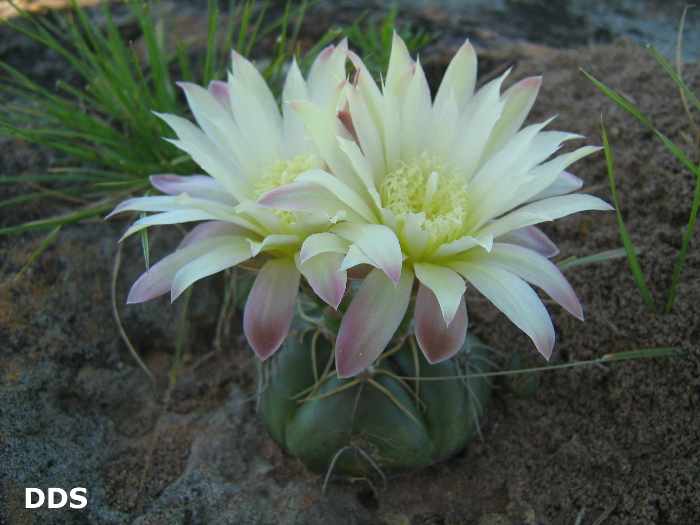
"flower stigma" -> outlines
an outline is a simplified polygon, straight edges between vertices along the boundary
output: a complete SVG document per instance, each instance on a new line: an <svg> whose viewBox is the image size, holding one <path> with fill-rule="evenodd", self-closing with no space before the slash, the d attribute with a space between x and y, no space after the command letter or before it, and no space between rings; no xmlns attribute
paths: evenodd
<svg viewBox="0 0 700 525"><path fill-rule="evenodd" d="M380 195L383 206L394 214L401 227L409 214L425 213L425 219L419 226L430 234L428 252L433 251L442 245L462 237L468 211L468 196L467 183L459 169L447 166L438 157L431 157L425 152L419 157L405 161L399 160L394 171L388 174L380 186Z"/></svg>

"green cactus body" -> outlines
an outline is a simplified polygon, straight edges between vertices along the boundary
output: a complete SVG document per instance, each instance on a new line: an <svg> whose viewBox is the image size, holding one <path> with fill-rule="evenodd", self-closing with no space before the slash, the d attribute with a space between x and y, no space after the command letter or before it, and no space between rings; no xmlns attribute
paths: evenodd
<svg viewBox="0 0 700 525"><path fill-rule="evenodd" d="M406 337L398 349L386 351L375 364L356 378L339 379L332 370L323 374L332 357L332 343L323 335L301 322L296 324L273 360L265 364L260 406L262 416L273 438L283 447L313 470L324 473L332 467L334 474L367 475L374 471L403 470L418 468L446 459L462 449L477 430L492 388L486 378L459 379L454 376L491 371L486 357L487 350L476 337L469 335L462 349L454 358L434 365L428 363L411 337ZM403 379L399 377L414 378L419 377L425 380Z"/></svg>

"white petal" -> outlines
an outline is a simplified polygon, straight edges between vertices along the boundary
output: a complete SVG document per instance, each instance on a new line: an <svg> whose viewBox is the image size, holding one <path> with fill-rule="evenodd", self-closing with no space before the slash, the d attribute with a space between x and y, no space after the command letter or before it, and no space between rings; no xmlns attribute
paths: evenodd
<svg viewBox="0 0 700 525"><path fill-rule="evenodd" d="M542 77L530 77L520 81L505 91L501 97L505 104L501 117L496 124L484 149L484 158L488 159L497 152L518 132L530 110L538 94Z"/></svg>
<svg viewBox="0 0 700 525"><path fill-rule="evenodd" d="M583 180L576 176L566 171L562 171L559 175L552 183L539 193L530 198L529 201L534 201L556 196L563 195L580 190L583 186Z"/></svg>
<svg viewBox="0 0 700 525"><path fill-rule="evenodd" d="M490 234L496 237L515 229L554 220L583 210L610 210L614 209L600 198L589 195L573 194L553 197L528 204L494 221L487 224L478 231L479 235Z"/></svg>
<svg viewBox="0 0 700 525"><path fill-rule="evenodd" d="M528 282L541 288L559 304L579 319L583 320L583 312L579 301L573 289L559 269L547 259L525 248L509 244L495 243L490 254L478 257L486 264L497 266L514 274Z"/></svg>
<svg viewBox="0 0 700 525"><path fill-rule="evenodd" d="M296 59L294 59L286 79L282 96L282 106L285 136L285 141L287 148L287 152L290 158L304 153L310 150L310 146L304 138L305 125L299 114L290 106L285 102L298 99L305 100L309 100L309 91L297 64Z"/></svg>
<svg viewBox="0 0 700 525"><path fill-rule="evenodd" d="M325 188L329 191L337 198L347 204L350 209L356 212L369 222L374 223L378 222L378 218L361 196L367 193L358 194L350 187L329 173L325 171L317 169L312 169L304 172L297 177L295 181L306 181L315 183Z"/></svg>
<svg viewBox="0 0 700 525"><path fill-rule="evenodd" d="M225 244L240 242L243 239L233 236L216 236L183 246L154 265L135 282L131 289L127 299L128 304L144 302L168 292L171 288L174 277L180 269L199 257Z"/></svg>
<svg viewBox="0 0 700 525"><path fill-rule="evenodd" d="M308 84L309 96L308 100L323 106L329 99L336 88L346 78L345 65L347 58L346 52L348 47L346 38L335 47L331 45L322 50L312 64L308 76Z"/></svg>
<svg viewBox="0 0 700 525"><path fill-rule="evenodd" d="M269 191L258 200L259 204L269 209L273 209L314 214L324 213L326 217L331 217L341 212L347 215L348 220L363 222L365 219L325 188L313 182L301 181L296 181Z"/></svg>
<svg viewBox="0 0 700 525"><path fill-rule="evenodd" d="M553 326L548 313L536 293L523 280L511 273L499 268L491 266L484 262L453 262L448 265L462 275L513 322L531 338L542 355L549 359L551 355L555 339Z"/></svg>
<svg viewBox="0 0 700 525"><path fill-rule="evenodd" d="M336 225L329 230L354 243L373 261L375 266L382 269L393 283L397 283L401 274L402 254L399 242L393 231L386 226L374 224L357 224L345 222Z"/></svg>
<svg viewBox="0 0 700 525"><path fill-rule="evenodd" d="M149 177L150 183L158 190L166 194L176 196L182 193L188 193L191 197L215 201L224 204L235 206L238 202L228 193L223 185L210 176L202 175L182 176L167 174L161 175L153 175Z"/></svg>
<svg viewBox="0 0 700 525"><path fill-rule="evenodd" d="M133 224L125 233L120 240L120 241L136 232L140 231L144 228L156 225L173 224L205 220L216 220L218 217L200 210L192 209L182 209L184 210L171 211L155 214L136 221Z"/></svg>
<svg viewBox="0 0 700 525"><path fill-rule="evenodd" d="M431 135L431 103L430 90L423 69L418 61L415 67L415 72L408 86L406 93L406 98L402 106L402 158L407 159L418 157L425 151Z"/></svg>
<svg viewBox="0 0 700 525"><path fill-rule="evenodd" d="M351 243L338 235L328 232L324 232L311 235L304 240L300 252L300 261L303 263L316 255L327 252L346 254Z"/></svg>
<svg viewBox="0 0 700 525"><path fill-rule="evenodd" d="M198 128L193 124L185 119L173 115L154 113L169 125L178 134L179 140L167 139L180 149L188 153L199 166L223 185L238 201L242 201L250 191L250 185L244 175L236 158L218 146Z"/></svg>
<svg viewBox="0 0 700 525"><path fill-rule="evenodd" d="M233 266L251 257L251 253L250 246L244 241L240 242L228 244L218 247L204 254L182 267L176 274L173 280L171 291L171 300L175 300L185 289L198 280Z"/></svg>
<svg viewBox="0 0 700 525"><path fill-rule="evenodd" d="M180 249L205 239L227 235L236 235L245 238L251 235L250 231L237 225L223 221L210 221L205 223L195 226L183 239L178 247Z"/></svg>
<svg viewBox="0 0 700 525"><path fill-rule="evenodd" d="M477 71L477 58L475 52L468 39L461 47L451 61L446 71L436 95L433 107L435 116L444 114L444 108L450 98L456 102L455 110L461 110L473 95L476 81ZM436 130L439 126L439 121L435 123Z"/></svg>

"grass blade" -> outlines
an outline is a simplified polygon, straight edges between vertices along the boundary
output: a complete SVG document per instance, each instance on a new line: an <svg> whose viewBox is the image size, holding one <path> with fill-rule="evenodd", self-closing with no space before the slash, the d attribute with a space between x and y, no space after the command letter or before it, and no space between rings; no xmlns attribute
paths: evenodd
<svg viewBox="0 0 700 525"><path fill-rule="evenodd" d="M60 224L49 233L49 234L34 252L30 257L25 264L15 276L14 278L16 281L31 264L48 246L53 240L59 232L61 228Z"/></svg>
<svg viewBox="0 0 700 525"><path fill-rule="evenodd" d="M114 208L114 203L107 203L83 209L77 212L72 213L63 217L46 219L30 222L17 226L4 228L0 229L0 235L12 233L17 233L50 228L74 223L84 219L97 216L107 212Z"/></svg>
<svg viewBox="0 0 700 525"><path fill-rule="evenodd" d="M621 236L623 244L633 275L645 301L655 314L657 311L652 299L636 255L634 247L630 240L621 214L617 197L612 157L609 143L606 131L601 118L601 129L606 161L610 182L613 200L617 216Z"/></svg>
<svg viewBox="0 0 700 525"><path fill-rule="evenodd" d="M678 86L693 103L700 111L700 102L681 79L677 74L661 56L655 48L651 44L646 46L656 59L663 67L676 83Z"/></svg>
<svg viewBox="0 0 700 525"><path fill-rule="evenodd" d="M656 134L683 164L695 174L700 176L700 168L694 164L688 156L684 153L672 142L664 135L659 131L625 99L597 80L585 71L581 70L583 74L610 98L634 116L643 123Z"/></svg>
<svg viewBox="0 0 700 525"><path fill-rule="evenodd" d="M609 250L579 258L573 258L565 260L556 265L561 270L589 264L596 263L618 258L625 257L627 254L625 248L616 248L618 249ZM639 249L635 249L635 254L639 253Z"/></svg>

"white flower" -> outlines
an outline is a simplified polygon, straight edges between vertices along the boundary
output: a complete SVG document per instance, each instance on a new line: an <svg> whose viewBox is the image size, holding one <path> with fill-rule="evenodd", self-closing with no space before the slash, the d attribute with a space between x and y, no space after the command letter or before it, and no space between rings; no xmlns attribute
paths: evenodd
<svg viewBox="0 0 700 525"><path fill-rule="evenodd" d="M311 213L274 212L255 202L261 195L293 180L299 173L320 171L325 165L303 137L304 123L298 114L285 104L281 112L263 77L249 61L233 52L233 71L226 82L212 82L207 89L188 83L180 84L199 127L182 117L166 114L158 115L170 125L178 137L173 143L191 156L208 175L179 176L173 175L155 175L150 178L152 185L166 195L135 198L123 202L112 213L134 210L158 213L136 221L124 237L149 226L204 221L188 234L174 253L166 257L141 276L131 288L128 303L142 302L170 291L173 300L197 280L243 262L260 267L244 311L244 331L253 349L263 360L277 350L287 334L294 313L301 275L305 277L316 293L328 303L337 307L345 292L347 272L339 267L344 255L327 251L301 261L298 250L309 235L321 233L347 215L343 211ZM339 46L325 48L314 61L306 81L294 60L285 82L283 100L304 100L334 109L344 81L347 44L344 40Z"/></svg>
<svg viewBox="0 0 700 525"><path fill-rule="evenodd" d="M358 69L354 84L345 86L346 111L339 114L308 101L291 102L304 120L319 153L330 168L330 173L317 171L303 173L292 183L269 192L259 202L270 208L330 213L342 208L362 218L340 223L320 235L308 237L301 249L301 261L320 252L346 249L342 270L362 263L377 267L369 273L344 315L336 343L336 367L340 377L354 376L375 361L393 336L409 305L415 278L419 281L415 303L415 335L430 363L451 357L463 343L468 322L464 294L467 283L474 286L531 337L539 351L549 359L554 343L554 330L548 313L529 283L537 285L576 317L583 318L579 301L563 274L547 259L558 251L551 241L533 225L585 210L608 210L612 207L594 196L569 193L582 187L581 180L564 170L575 161L600 148L589 146L549 159L562 143L580 135L542 129L548 122L520 129L539 91L540 77L527 78L500 94L504 75L475 92L476 56L470 43L465 43L450 64L433 102L421 64L413 62L403 41L395 33L389 68L381 91L357 56L350 55Z"/></svg>

